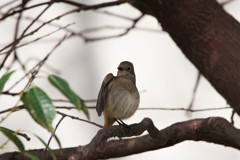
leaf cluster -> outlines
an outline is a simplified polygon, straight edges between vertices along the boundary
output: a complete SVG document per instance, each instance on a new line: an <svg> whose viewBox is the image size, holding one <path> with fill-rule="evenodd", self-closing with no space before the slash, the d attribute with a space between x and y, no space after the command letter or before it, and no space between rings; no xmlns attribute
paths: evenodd
<svg viewBox="0 0 240 160"><path fill-rule="evenodd" d="M49 96L44 90L37 86L30 86L27 90L20 94L22 103L23 103L25 109L26 109L33 119L33 120L53 134L54 137L57 141L60 147L61 146L60 142L54 132L54 128L52 124L56 116L56 110L52 100ZM52 86L53 86L61 93L65 96L68 101L74 105L77 110L83 111L83 112L89 120L89 114L88 109L83 100L75 93L66 80L56 75L48 75L48 80ZM27 152L24 152L25 148L22 142L18 137L17 131L14 131L10 129L0 126L0 131L11 141L15 144L19 151L23 152L25 156L29 157L31 159L38 159L37 157ZM5 85L9 80L14 71L12 71L3 75L0 79L0 94L2 94L4 89ZM39 136L35 135L46 147L47 149L51 150L48 146Z"/></svg>

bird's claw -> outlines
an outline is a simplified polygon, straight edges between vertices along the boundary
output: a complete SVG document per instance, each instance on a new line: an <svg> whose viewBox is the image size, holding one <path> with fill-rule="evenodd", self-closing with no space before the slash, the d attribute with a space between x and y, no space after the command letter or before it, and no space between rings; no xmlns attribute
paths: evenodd
<svg viewBox="0 0 240 160"><path fill-rule="evenodd" d="M119 125L123 126L124 129L129 133L130 132L130 128L129 125L128 125L125 123L120 119L115 119L115 120Z"/></svg>

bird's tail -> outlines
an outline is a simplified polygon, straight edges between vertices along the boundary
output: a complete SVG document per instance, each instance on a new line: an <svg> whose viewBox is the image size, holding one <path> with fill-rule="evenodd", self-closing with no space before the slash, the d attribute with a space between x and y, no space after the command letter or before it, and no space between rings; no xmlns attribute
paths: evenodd
<svg viewBox="0 0 240 160"><path fill-rule="evenodd" d="M105 118L104 123L104 128L110 128L112 126L115 121L116 120ZM106 150L107 140L103 140L100 144L99 146L99 150L103 152L104 151Z"/></svg>

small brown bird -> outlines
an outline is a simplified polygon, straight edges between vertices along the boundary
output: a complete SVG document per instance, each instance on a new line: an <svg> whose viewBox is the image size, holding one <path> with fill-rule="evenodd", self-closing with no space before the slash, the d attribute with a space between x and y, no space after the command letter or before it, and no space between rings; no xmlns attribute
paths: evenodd
<svg viewBox="0 0 240 160"><path fill-rule="evenodd" d="M140 98L138 90L136 86L136 79L134 71L134 67L132 63L127 61L124 61L119 64L118 68L118 72L116 77L111 73L110 73L104 78L98 97L96 108L99 117L100 115L101 117L102 111L104 115L104 127L107 128L111 127L115 121L116 121L121 124L122 124L126 125L122 122L122 119L126 119L133 115L139 106Z"/></svg>

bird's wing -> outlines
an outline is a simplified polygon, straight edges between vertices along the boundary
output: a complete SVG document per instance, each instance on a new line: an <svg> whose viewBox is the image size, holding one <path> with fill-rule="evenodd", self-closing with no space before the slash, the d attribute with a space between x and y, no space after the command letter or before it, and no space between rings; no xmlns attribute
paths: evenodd
<svg viewBox="0 0 240 160"><path fill-rule="evenodd" d="M101 115L104 110L105 102L105 97L107 85L114 79L114 77L112 73L110 73L106 75L103 81L99 92L97 101L96 108L98 115L98 116L102 116Z"/></svg>

